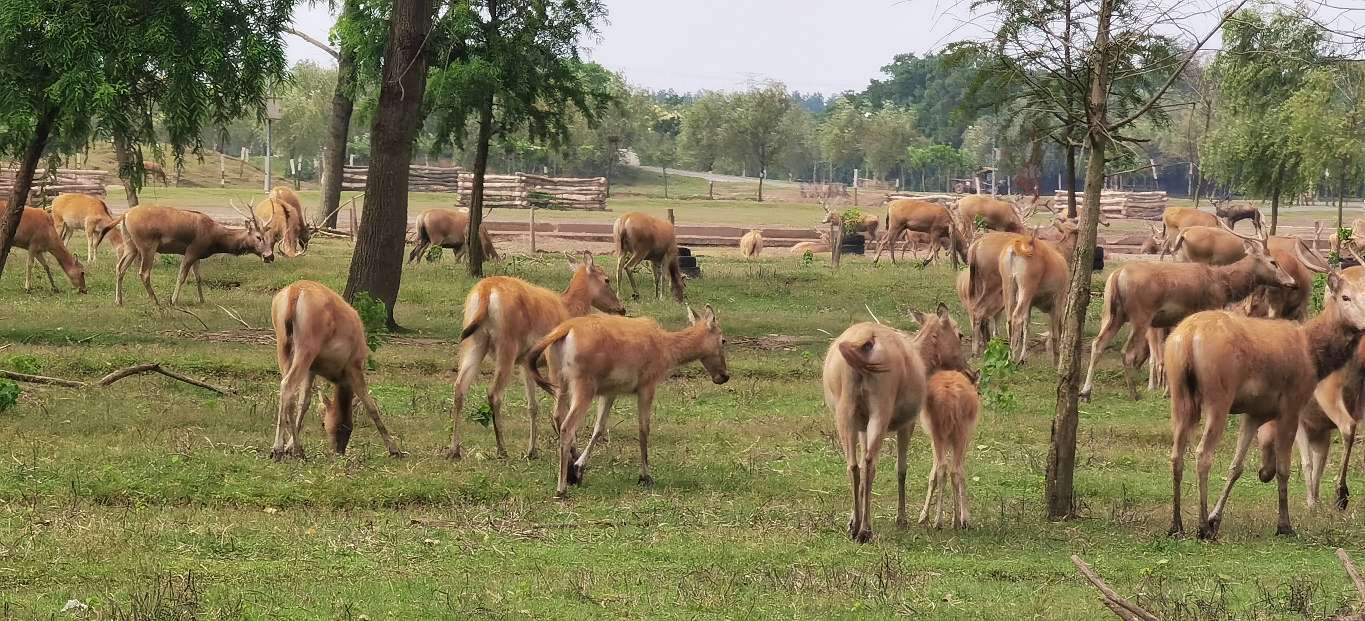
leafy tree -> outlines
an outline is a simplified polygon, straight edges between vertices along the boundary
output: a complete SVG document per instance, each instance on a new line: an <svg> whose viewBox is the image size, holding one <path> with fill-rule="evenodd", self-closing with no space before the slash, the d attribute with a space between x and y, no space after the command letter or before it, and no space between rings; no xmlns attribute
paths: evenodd
<svg viewBox="0 0 1365 621"><path fill-rule="evenodd" d="M1302 156L1302 168L1306 171L1327 171L1330 178L1336 182L1338 199L1337 230L1343 227L1342 209L1346 186L1361 180L1365 158L1365 70L1353 63L1331 65L1312 70L1305 78L1303 86L1284 103L1292 148Z"/></svg>
<svg viewBox="0 0 1365 621"><path fill-rule="evenodd" d="M57 153L71 153L83 148L99 128L115 134L130 151L156 140L151 121L153 112L158 114L171 152L178 166L187 152L199 152L203 126L223 125L245 112L262 109L264 98L284 75L284 52L279 33L291 16L292 0L8 0L0 11L0 155L19 159L17 181L0 229L0 271L5 264L39 160L50 145Z"/></svg>
<svg viewBox="0 0 1365 621"><path fill-rule="evenodd" d="M852 97L846 97L838 100L827 110L825 119L818 129L818 136L821 155L824 161L828 163L833 177L833 170L849 171L860 166L864 158L863 138L867 132L865 128L867 113L864 109L860 100Z"/></svg>
<svg viewBox="0 0 1365 621"><path fill-rule="evenodd" d="M729 133L738 153L757 164L759 173L758 200L763 201L763 184L770 164L779 158L791 143L786 124L795 104L785 87L779 83L770 83L765 86L739 94L733 100L733 117Z"/></svg>
<svg viewBox="0 0 1365 621"><path fill-rule="evenodd" d="M944 192L951 190L950 179L958 171L970 166L966 156L959 150L945 144L937 144L920 147L908 147L906 161L910 171L920 173L919 191L929 191L929 180L942 180Z"/></svg>
<svg viewBox="0 0 1365 621"><path fill-rule="evenodd" d="M332 96L337 77L336 71L305 61L294 66L290 72L290 78L281 93L283 112L281 119L274 124L275 139L283 152L291 158L313 156L320 152L327 138L326 131L331 110Z"/></svg>
<svg viewBox="0 0 1365 621"><path fill-rule="evenodd" d="M889 77L883 80L873 80L861 95L861 99L878 108L888 105L898 105L908 107L914 111L916 122L922 134L933 142L960 146L963 133L977 115L976 106L969 96L979 68L972 62L958 62L949 55L929 55L922 57L912 54L899 54L891 62L880 70Z"/></svg>
<svg viewBox="0 0 1365 621"><path fill-rule="evenodd" d="M703 171L714 170L718 162L726 157L726 132L727 118L732 105L732 97L724 92L707 91L700 95L686 107L681 116L682 126L679 138L679 147L683 162L689 167Z"/></svg>
<svg viewBox="0 0 1365 621"><path fill-rule="evenodd" d="M470 212L470 239L476 239L482 216L484 180L487 171L489 146L496 136L506 136L522 130L533 140L559 146L567 138L570 107L592 120L599 118L611 98L609 73L579 59L583 37L594 34L606 11L598 0L468 0L453 4L444 19L450 30L448 54L452 61L433 76L429 104L436 121L438 139L461 146L470 117L476 118L477 129ZM482 275L483 253L474 243L469 253L471 275Z"/></svg>
<svg viewBox="0 0 1365 621"><path fill-rule="evenodd" d="M863 127L864 131L862 139L864 157L868 170L868 176L883 179L892 171L902 171L907 158L908 147L926 142L917 125L917 115L914 110L901 106L889 105L877 110L867 117Z"/></svg>

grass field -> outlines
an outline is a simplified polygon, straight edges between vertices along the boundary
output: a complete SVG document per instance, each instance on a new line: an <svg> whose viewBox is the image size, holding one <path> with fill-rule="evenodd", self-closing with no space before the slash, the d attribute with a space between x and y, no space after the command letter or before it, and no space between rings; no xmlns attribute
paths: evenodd
<svg viewBox="0 0 1365 621"><path fill-rule="evenodd" d="M139 376L100 390L26 386L17 406L0 414L0 619L810 618L1051 619L1105 618L1109 615L1067 560L1081 554L1117 589L1168 619L1317 619L1344 610L1355 597L1331 550L1337 545L1364 557L1358 502L1345 512L1305 510L1297 471L1292 487L1296 538L1274 538L1274 487L1242 478L1217 543L1169 538L1168 405L1156 395L1135 403L1123 398L1116 354L1106 356L1094 403L1082 405L1077 481L1082 519L1058 524L1041 520L1042 483L1052 411L1053 375L1039 352L1028 365L993 373L968 468L973 527L965 531L895 528L894 452L888 442L877 478L873 543L859 546L847 540L848 483L819 388L819 366L829 339L871 310L888 323L908 327L907 313L944 299L960 315L947 268L878 267L851 257L840 271L786 257L745 262L726 256L702 257L707 277L691 282L689 300L715 304L729 339L730 383L713 386L698 364L682 369L660 389L652 433L654 488L640 488L632 400L619 401L609 440L567 502L554 500L555 460L493 459L492 431L466 418L463 427L469 458L454 464L435 455L448 441L451 370L462 302L472 280L448 260L405 271L397 321L414 332L379 347L370 381L388 425L411 455L391 460L368 424L361 422L345 459L329 456L315 415L305 429L307 461L276 463L268 459L279 378L266 327L271 293L300 277L342 287L351 250L345 242L320 239L307 257L264 265L256 258L217 258L204 262L208 302L179 311L153 308L133 279L127 307L114 308L109 254L90 270L91 294L23 293L14 261L0 283L0 367L89 380L133 362L154 361L238 391L228 398L155 376ZM561 289L569 277L562 256L512 257L489 268ZM514 384L504 406L512 454L519 454L526 431L523 393ZM918 509L931 454L922 431L911 448L910 505ZM684 323L680 305L650 302L627 305L676 329ZM154 282L164 298L172 285L173 267L158 263ZM1187 525L1193 522L1193 460L1186 483ZM1219 488L1230 449L1227 439L1211 483ZM59 612L70 598L92 606L84 613ZM478 385L463 416L472 417L484 394ZM254 330L245 330L218 305L237 312Z"/></svg>

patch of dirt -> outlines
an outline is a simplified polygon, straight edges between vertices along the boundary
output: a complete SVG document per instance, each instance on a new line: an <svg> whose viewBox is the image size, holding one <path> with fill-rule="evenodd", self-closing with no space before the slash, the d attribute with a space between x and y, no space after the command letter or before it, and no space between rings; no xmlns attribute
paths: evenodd
<svg viewBox="0 0 1365 621"><path fill-rule="evenodd" d="M817 338L772 334L758 337L745 337L741 336L727 337L730 344L735 346L766 351L795 351L797 347L819 342Z"/></svg>
<svg viewBox="0 0 1365 621"><path fill-rule="evenodd" d="M181 330L164 331L162 334L179 338L192 339L202 341L222 343L237 343L259 345L273 345L275 341L273 331L268 329L236 329L231 330L212 332L201 332ZM416 337L410 337L399 335L386 335L380 338L386 343L403 346L447 346L454 345L455 341L444 339Z"/></svg>

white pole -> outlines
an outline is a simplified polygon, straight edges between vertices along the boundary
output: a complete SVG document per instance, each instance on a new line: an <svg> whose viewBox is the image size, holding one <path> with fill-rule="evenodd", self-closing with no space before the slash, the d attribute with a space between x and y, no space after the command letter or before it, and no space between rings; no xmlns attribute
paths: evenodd
<svg viewBox="0 0 1365 621"><path fill-rule="evenodd" d="M265 175L264 184L264 191L268 193L271 189L271 175L272 137L272 119L266 118L266 136L265 147L264 170Z"/></svg>

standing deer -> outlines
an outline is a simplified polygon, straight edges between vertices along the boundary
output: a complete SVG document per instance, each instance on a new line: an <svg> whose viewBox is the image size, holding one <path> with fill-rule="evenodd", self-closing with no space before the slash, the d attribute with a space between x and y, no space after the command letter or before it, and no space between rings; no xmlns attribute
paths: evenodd
<svg viewBox="0 0 1365 621"><path fill-rule="evenodd" d="M641 466L639 484L653 485L648 462L648 444L655 394L658 386L676 366L699 360L715 384L725 384L729 379L724 349L725 339L714 310L708 305L699 316L688 307L689 327L677 332L666 331L651 319L617 317L600 315L572 318L562 323L529 350L524 358L528 374L544 389L556 394L555 421L559 425L560 459L556 497L566 498L568 485L582 483L582 471L593 448L605 432L609 412L617 396L634 393L637 401ZM576 454L575 439L593 399L601 397L592 435L581 454ZM537 366L543 354L548 360L550 376L558 379L558 386L541 375Z"/></svg>
<svg viewBox="0 0 1365 621"><path fill-rule="evenodd" d="M425 210L417 218L416 225L417 243L409 255L408 264L413 264L432 246L451 249L456 260L467 251L466 244L469 226L469 215L467 210L438 209ZM498 254L487 231L487 227L481 224L479 231L479 237L484 256L490 259L499 259Z"/></svg>
<svg viewBox="0 0 1365 621"><path fill-rule="evenodd" d="M1006 247L1014 241L1027 240L1028 236L1014 233L990 232L975 239L968 248L967 269L959 274L957 287L960 298L969 315L973 336L973 351L978 354L984 351L994 331L992 325L1005 309L999 260ZM1066 261L1070 262L1078 237L1078 229L1075 224L1064 220L1056 220L1053 225L1062 236L1057 242L1042 241L1053 245Z"/></svg>
<svg viewBox="0 0 1365 621"><path fill-rule="evenodd" d="M934 454L925 501L918 520L922 524L927 523L931 501L937 498L934 527L941 528L943 515L943 499L950 476L953 488L954 504L953 527L966 528L969 522L965 480L965 461L969 444L979 417L980 404L976 386L967 374L954 370L943 370L931 374L928 379L926 400L919 418L921 424L930 435Z"/></svg>
<svg viewBox="0 0 1365 621"><path fill-rule="evenodd" d="M514 277L489 277L478 282L466 297L460 347L460 361L451 412L453 430L451 444L445 454L450 459L460 459L463 455L459 426L465 398L473 382L478 378L481 362L491 354L496 364L488 396L498 456L506 456L500 412L504 391L511 378L514 364L541 338L567 319L588 314L594 307L608 313L625 315L625 309L613 289L605 271L596 265L591 254L584 252L581 260L569 256L569 267L572 274L568 287L562 294L538 287ZM530 421L527 458L538 458L537 436L538 408L532 378L523 373Z"/></svg>
<svg viewBox="0 0 1365 621"><path fill-rule="evenodd" d="M1235 229L1235 224L1242 220L1250 220L1257 234L1261 233L1263 229L1262 211L1248 203L1227 204L1219 200L1212 200L1216 215L1224 221L1230 229Z"/></svg>
<svg viewBox="0 0 1365 621"><path fill-rule="evenodd" d="M151 271L157 254L177 254L183 257L171 301L175 306L181 288L191 272L195 275L199 301L204 302L199 261L215 254L257 254L267 263L273 262L273 239L270 235L268 223L264 226L253 216L244 213L245 229L229 229L202 213L149 204L141 204L124 213L117 223L124 238L124 248L117 267L116 288L116 304L123 304L123 276L135 260L140 261L140 279L154 304L160 305L151 284Z"/></svg>
<svg viewBox="0 0 1365 621"><path fill-rule="evenodd" d="M867 322L852 325L833 341L825 357L822 374L823 395L827 406L833 413L852 489L852 511L848 526L849 537L863 544L872 538L871 494L881 444L887 433L895 431L897 440L897 475L898 495L897 526L907 526L905 482L907 471L907 455L914 424L921 414L926 398L927 374L942 369L966 369L958 332L948 315L946 306L940 303L933 317L917 316L923 326L913 338L888 326ZM938 474L931 470L931 487Z"/></svg>
<svg viewBox="0 0 1365 621"><path fill-rule="evenodd" d="M1108 275L1104 291L1100 331L1092 343L1090 363L1080 396L1089 399L1093 390L1093 374L1099 356L1125 323L1133 324L1132 332L1124 346L1124 377L1132 399L1138 398L1133 372L1144 354L1150 353L1152 360L1149 388L1155 388L1159 381L1163 362L1162 333L1196 312L1221 308L1244 299L1260 286L1268 285L1291 288L1298 285L1268 248L1268 241L1263 237L1252 237L1234 233L1241 238L1245 248L1243 258L1231 265L1215 266L1197 263L1129 262Z"/></svg>
<svg viewBox="0 0 1365 621"><path fill-rule="evenodd" d="M31 276L34 263L41 265L46 273L50 286L55 293L59 291L51 272L50 267L42 255L50 254L56 259L72 285L79 293L86 294L85 269L60 240L52 219L43 209L25 207L13 240L13 246L26 250L28 256L24 279L24 291L31 291ZM0 212L8 208L7 201L0 200Z"/></svg>
<svg viewBox="0 0 1365 621"><path fill-rule="evenodd" d="M666 270L676 300L680 302L684 300L684 286L683 277L678 261L678 250L673 223L639 212L629 212L618 218L613 225L613 237L617 259L616 281L621 286L623 271L632 286L633 299L639 300L639 293L633 275L633 269L642 261L649 261L652 266L657 299L663 300L663 278Z"/></svg>
<svg viewBox="0 0 1365 621"><path fill-rule="evenodd" d="M1060 335L1065 293L1068 280L1068 256L1063 255L1056 246L1038 240L1038 228L1030 237L1013 239L1006 244L998 259L998 271L1001 281L1001 300L1007 316L1012 356L1017 363L1023 363L1027 354L1028 323L1032 308L1036 307L1048 314L1050 327L1047 343L1048 352L1056 359L1059 351L1057 345ZM1075 236L1077 232L1073 230L1070 235Z"/></svg>
<svg viewBox="0 0 1365 621"><path fill-rule="evenodd" d="M1179 232L1184 228L1192 226L1198 226L1217 227L1219 221L1216 215L1196 209L1180 207L1167 207L1162 213L1162 227L1161 232L1163 237L1173 243Z"/></svg>
<svg viewBox="0 0 1365 621"><path fill-rule="evenodd" d="M1028 218L1035 214L1040 206L1046 207L1051 211L1051 201L1040 201L1037 195L1026 205L1021 202L1013 203L986 195L969 195L958 200L956 206L959 216L959 228L964 231L974 231L978 216L988 230L1017 233L1024 233L1026 229L1024 224Z"/></svg>
<svg viewBox="0 0 1365 621"><path fill-rule="evenodd" d="M84 231L87 243L87 262L94 265L99 242L99 231L113 223L115 219L104 201L98 197L82 194L61 194L52 202L51 213L58 235L64 243L70 240L76 230ZM110 230L110 241L117 254L122 245L122 235L116 230Z"/></svg>
<svg viewBox="0 0 1365 621"><path fill-rule="evenodd" d="M1259 426L1273 419L1277 430L1272 440L1274 472L1278 485L1278 534L1293 534L1288 509L1288 482L1292 441L1298 427L1299 414L1321 380L1347 363L1365 331L1365 286L1342 279L1335 270L1327 275L1332 302L1308 324L1246 317L1225 311L1204 311L1188 317L1173 330L1165 345L1166 377L1171 390L1173 441L1171 454L1173 489L1171 534L1183 533L1180 506L1185 448L1198 420L1204 421L1197 465L1200 500L1198 537L1216 538L1232 485L1242 473L1244 459ZM1224 489L1210 513L1207 505L1208 475L1219 440L1231 413L1243 413L1237 445ZM1270 468L1262 468L1262 479L1269 481Z"/></svg>
<svg viewBox="0 0 1365 621"><path fill-rule="evenodd" d="M309 223L296 192L285 186L275 186L268 195L254 206L254 214L258 220L268 223L270 235L274 238L279 249L286 257L298 257L306 252L313 233L317 227Z"/></svg>
<svg viewBox="0 0 1365 621"><path fill-rule="evenodd" d="M757 256L763 251L764 239L761 233L758 229L752 229L743 235L740 240L739 244L741 255L748 258L752 258Z"/></svg>
<svg viewBox="0 0 1365 621"><path fill-rule="evenodd" d="M313 383L319 375L335 386L332 399L323 398L324 408L323 423L332 449L338 456L345 453L353 428L352 412L355 400L359 399L375 426L391 456L399 457L404 454L390 435L369 392L365 374L366 360L370 354L363 325L356 311L333 291L320 283L302 280L285 287L274 296L271 306L271 318L277 344L277 359L282 376L275 439L271 454L276 461L288 457L304 458L301 435L304 418L309 410Z"/></svg>
<svg viewBox="0 0 1365 621"><path fill-rule="evenodd" d="M163 186L169 186L167 175L164 168L161 164L154 162L143 161L142 166L145 174L154 178L159 179Z"/></svg>
<svg viewBox="0 0 1365 621"><path fill-rule="evenodd" d="M916 231L928 234L931 239L931 260L936 257L941 246L947 248L955 269L959 259L965 260L967 244L964 233L955 226L954 218L950 210L941 204L911 199L899 199L889 203L886 219L886 233L882 238L874 263L878 262L882 253L889 244L891 248L891 260L895 263L895 244L905 231Z"/></svg>

